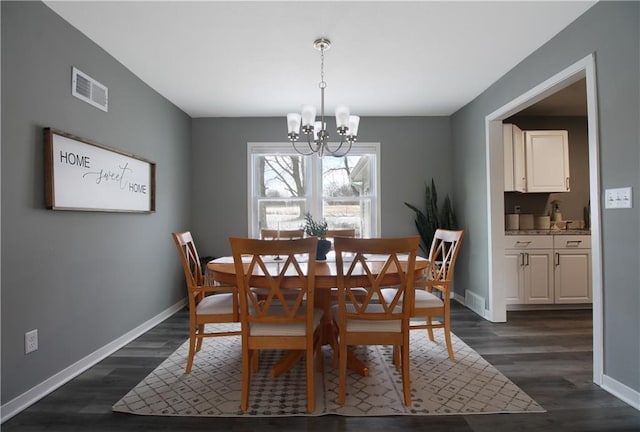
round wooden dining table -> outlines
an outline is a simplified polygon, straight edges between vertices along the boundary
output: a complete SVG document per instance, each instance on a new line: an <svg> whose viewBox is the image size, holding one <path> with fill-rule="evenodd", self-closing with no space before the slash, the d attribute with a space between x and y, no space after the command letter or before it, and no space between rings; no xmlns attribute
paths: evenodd
<svg viewBox="0 0 640 432"><path fill-rule="evenodd" d="M323 344L331 345L333 350L337 352L337 340L331 313L332 301L331 289L337 288L337 271L334 251L327 253L327 261L316 261L314 301L316 307L323 309L324 313L322 321L323 328L322 335ZM237 281L233 257L225 256L211 261L207 264L206 276L209 281L225 285L235 285ZM277 376L294 366L301 357L303 352L289 352L272 370L272 375ZM348 350L348 367L364 376L368 375L368 367ZM422 257L417 257L415 267L414 274L415 280L422 279L430 262ZM368 264L372 272L376 275L376 269L380 269L384 264L386 256L366 255ZM399 283L399 274L388 271L383 284L391 286ZM276 269L282 262L275 257L265 263ZM257 273L253 276L257 279L254 286L260 286L261 274ZM362 286L368 286L368 277L362 274ZM347 257L344 263L345 266L351 264ZM286 287L286 279L282 287ZM248 260L246 266L250 265Z"/></svg>

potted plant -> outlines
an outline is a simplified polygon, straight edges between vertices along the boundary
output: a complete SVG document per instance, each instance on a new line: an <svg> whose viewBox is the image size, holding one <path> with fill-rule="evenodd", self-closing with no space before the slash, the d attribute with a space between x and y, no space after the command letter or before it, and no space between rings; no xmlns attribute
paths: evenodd
<svg viewBox="0 0 640 432"><path fill-rule="evenodd" d="M434 234L438 228L449 229L457 229L457 224L449 196L447 195L444 200L442 211L438 211L438 202L435 184L433 178L431 181L431 187L425 183L425 212L410 203L404 202L405 205L415 212L416 216L415 221L416 228L421 238L421 250L428 256Z"/></svg>
<svg viewBox="0 0 640 432"><path fill-rule="evenodd" d="M305 221L302 228L306 235L318 237L318 242L316 260L326 260L326 255L331 248L331 242L325 239L328 228L326 220L315 221L310 213L307 212L304 217Z"/></svg>

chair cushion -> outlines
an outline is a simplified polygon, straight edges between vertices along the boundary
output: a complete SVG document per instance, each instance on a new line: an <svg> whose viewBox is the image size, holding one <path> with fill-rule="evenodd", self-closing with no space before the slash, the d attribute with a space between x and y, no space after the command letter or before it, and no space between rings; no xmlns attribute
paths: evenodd
<svg viewBox="0 0 640 432"><path fill-rule="evenodd" d="M426 308L436 308L443 307L444 303L442 299L437 296L422 289L420 289L415 291L415 309Z"/></svg>
<svg viewBox="0 0 640 432"><path fill-rule="evenodd" d="M209 295L199 302L196 308L196 315L223 314L229 314L233 313L233 294L229 293L218 293L220 294Z"/></svg>
<svg viewBox="0 0 640 432"><path fill-rule="evenodd" d="M347 324L346 328L347 332L390 332L399 333L402 329L402 324L401 320L383 320L347 319ZM383 310L382 305L376 304L370 304L367 308L367 312L382 312ZM334 305L332 308L332 313L334 317L338 317L338 305ZM353 305L347 304L347 312L355 313L355 309ZM396 307L396 309L400 309L400 307Z"/></svg>
<svg viewBox="0 0 640 432"><path fill-rule="evenodd" d="M285 324L273 323L251 323L250 336L304 336L306 331L305 324L304 322L298 322L294 323ZM323 314L323 309L314 309L313 322L313 327L314 331L320 324Z"/></svg>
<svg viewBox="0 0 640 432"><path fill-rule="evenodd" d="M416 289L414 293L415 299L415 308L419 309L422 308L436 308L443 307L444 303L442 299L432 293L430 293L423 289ZM381 289L382 295L386 302L390 302L395 295L396 291L395 289Z"/></svg>

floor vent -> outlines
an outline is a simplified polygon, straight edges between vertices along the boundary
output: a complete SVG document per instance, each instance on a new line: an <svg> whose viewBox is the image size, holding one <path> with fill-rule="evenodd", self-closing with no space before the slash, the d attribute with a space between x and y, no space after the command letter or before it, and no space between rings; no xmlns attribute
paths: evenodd
<svg viewBox="0 0 640 432"><path fill-rule="evenodd" d="M72 95L106 112L108 111L108 88L86 74L74 67L72 71Z"/></svg>
<svg viewBox="0 0 640 432"><path fill-rule="evenodd" d="M467 307L481 316L485 316L485 299L477 294L474 293L466 289L465 294L465 304Z"/></svg>

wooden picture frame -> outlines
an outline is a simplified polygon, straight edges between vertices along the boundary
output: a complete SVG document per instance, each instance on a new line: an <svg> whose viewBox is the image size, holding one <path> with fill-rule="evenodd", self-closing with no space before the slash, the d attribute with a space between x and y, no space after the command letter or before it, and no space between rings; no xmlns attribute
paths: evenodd
<svg viewBox="0 0 640 432"><path fill-rule="evenodd" d="M44 128L45 154L45 174L46 208L56 210L150 213L155 211L156 181L156 164L152 161L51 128Z"/></svg>

